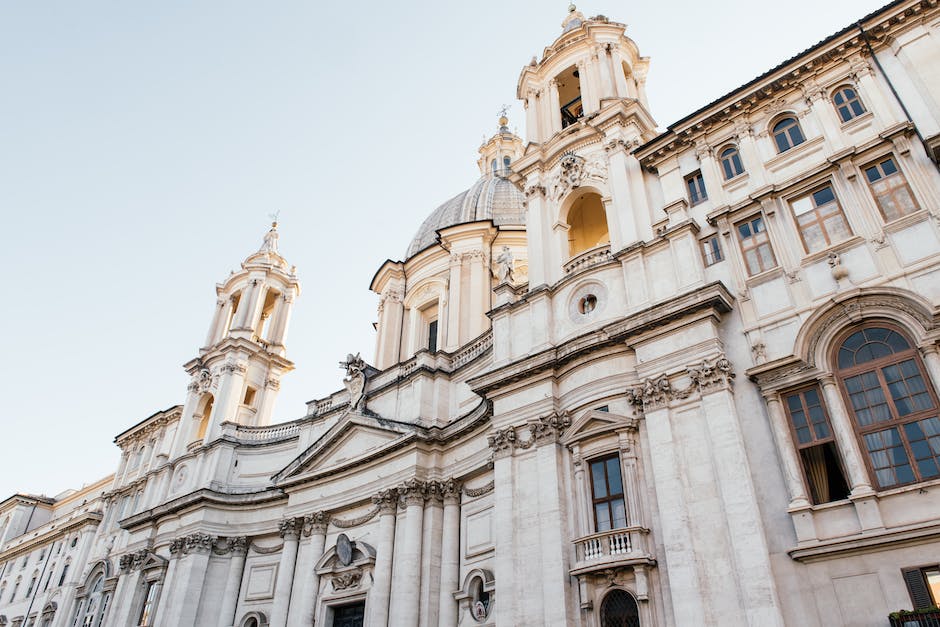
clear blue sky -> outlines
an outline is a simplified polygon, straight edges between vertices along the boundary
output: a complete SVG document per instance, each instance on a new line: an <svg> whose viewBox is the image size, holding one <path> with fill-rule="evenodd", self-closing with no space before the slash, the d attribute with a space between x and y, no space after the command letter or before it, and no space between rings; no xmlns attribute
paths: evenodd
<svg viewBox="0 0 940 627"><path fill-rule="evenodd" d="M155 411L184 401L187 378L180 366L194 356L204 338L215 301L214 285L260 244L271 212L280 210L282 253L297 266L304 288L294 310L287 351L298 369L283 380L275 420L302 417L305 402L342 387L337 362L349 352L373 353L376 298L367 285L384 258L400 258L425 215L476 180L476 148L494 129L500 104L511 103L510 121L524 135L524 112L514 93L520 69L559 34L566 1L397 2L199 1L47 0L0 3L0 201L5 235L0 251L4 280L0 325L6 332L0 368L0 499L16 491L53 494L97 479L116 468L114 436ZM647 86L653 114L663 127L882 5L860 0L846 14L833 3L729 0L719 5L701 2L591 2L578 8L628 24L628 33L652 60Z"/></svg>

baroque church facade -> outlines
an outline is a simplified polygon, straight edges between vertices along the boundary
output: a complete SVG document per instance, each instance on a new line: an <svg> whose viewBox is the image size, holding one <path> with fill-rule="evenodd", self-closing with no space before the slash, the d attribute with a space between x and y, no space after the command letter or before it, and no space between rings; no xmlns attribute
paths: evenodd
<svg viewBox="0 0 940 627"><path fill-rule="evenodd" d="M935 0L897 0L659 132L644 92L648 61L619 22L570 9L560 35L521 71L516 91L526 110L526 139L509 132L506 118L480 150L480 180L436 209L421 226L402 261L384 262L370 282L379 300L374 363L349 354L341 391L309 403L300 420L270 424L280 381L293 368L286 348L292 303L302 291L296 271L279 252L276 224L238 270L216 286L217 304L204 345L185 367L191 378L183 403L157 412L115 437L123 457L113 476L55 498L17 494L0 502L0 625L12 627L558 626L886 626L893 610L930 608L940 602L940 49L940 7ZM930 625L928 609L894 624Z"/></svg>

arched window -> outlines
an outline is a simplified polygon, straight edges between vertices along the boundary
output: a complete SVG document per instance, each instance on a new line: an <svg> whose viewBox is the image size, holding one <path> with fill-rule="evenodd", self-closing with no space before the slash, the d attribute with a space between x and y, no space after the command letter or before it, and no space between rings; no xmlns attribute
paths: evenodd
<svg viewBox="0 0 940 627"><path fill-rule="evenodd" d="M725 180L731 179L743 173L744 169L737 146L728 146L720 152L719 156Z"/></svg>
<svg viewBox="0 0 940 627"><path fill-rule="evenodd" d="M213 395L207 393L201 401L202 407L199 417L199 423L196 435L195 440L201 440L204 438L209 426L211 416L214 403L214 399Z"/></svg>
<svg viewBox="0 0 940 627"><path fill-rule="evenodd" d="M865 109L855 89L850 86L842 86L833 93L833 102L838 113L843 123L848 122L864 113Z"/></svg>
<svg viewBox="0 0 940 627"><path fill-rule="evenodd" d="M511 158L508 156L504 156L503 159L503 168L508 172L510 169Z"/></svg>
<svg viewBox="0 0 940 627"><path fill-rule="evenodd" d="M573 204L567 215L567 222L570 227L568 234L569 244L569 253L571 258L584 251L610 242L605 208L599 194L587 192L581 195Z"/></svg>
<svg viewBox="0 0 940 627"><path fill-rule="evenodd" d="M843 393L870 470L882 489L923 481L940 476L940 421L936 394L916 349L900 329L884 324L854 330L841 342L834 357Z"/></svg>
<svg viewBox="0 0 940 627"><path fill-rule="evenodd" d="M76 617L75 625L83 627L98 627L102 625L107 612L110 600L110 592L104 590L105 572L100 572L94 578L86 589L87 595L79 607Z"/></svg>
<svg viewBox="0 0 940 627"><path fill-rule="evenodd" d="M64 585L70 566L70 561L67 561L63 568L58 581L58 588Z"/></svg>
<svg viewBox="0 0 940 627"><path fill-rule="evenodd" d="M498 168L498 163L496 159L491 160L491 168L494 173L496 173Z"/></svg>
<svg viewBox="0 0 940 627"><path fill-rule="evenodd" d="M640 627L639 611L635 599L628 593L622 590L613 590L603 600L600 611L600 619L601 627Z"/></svg>
<svg viewBox="0 0 940 627"><path fill-rule="evenodd" d="M804 142L805 138L796 119L792 117L788 117L779 121L774 125L772 133L778 152L782 153Z"/></svg>

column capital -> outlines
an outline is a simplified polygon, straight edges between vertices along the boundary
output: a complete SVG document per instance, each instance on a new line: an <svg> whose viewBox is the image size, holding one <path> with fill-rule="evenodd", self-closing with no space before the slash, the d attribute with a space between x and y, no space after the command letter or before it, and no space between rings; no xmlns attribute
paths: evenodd
<svg viewBox="0 0 940 627"><path fill-rule="evenodd" d="M572 424L568 412L556 413L541 417L529 423L530 431L538 444L557 442L562 433Z"/></svg>
<svg viewBox="0 0 940 627"><path fill-rule="evenodd" d="M498 458L512 455L514 449L516 438L515 428L510 426L505 428L496 430L486 437L489 446L493 452L494 456Z"/></svg>
<svg viewBox="0 0 940 627"><path fill-rule="evenodd" d="M297 540L301 532L303 522L303 518L294 517L279 521L278 529L279 535L285 540Z"/></svg>
<svg viewBox="0 0 940 627"><path fill-rule="evenodd" d="M391 489L381 490L375 495L371 497L372 503L378 507L381 515L391 514L395 514L397 511L399 497L397 488L389 488Z"/></svg>
<svg viewBox="0 0 940 627"><path fill-rule="evenodd" d="M931 342L918 347L923 355L937 355L940 351L936 343Z"/></svg>
<svg viewBox="0 0 940 627"><path fill-rule="evenodd" d="M323 511L318 511L303 517L303 526L302 531L304 536L308 537L313 534L321 535L325 535L328 526L331 519L330 513Z"/></svg>
<svg viewBox="0 0 940 627"><path fill-rule="evenodd" d="M172 558L180 558L191 553L201 553L205 554L210 552L217 537L202 533L194 533L173 540L170 544L169 548Z"/></svg>
<svg viewBox="0 0 940 627"><path fill-rule="evenodd" d="M440 482L441 496L445 504L459 504L463 485L454 478L449 478Z"/></svg>
<svg viewBox="0 0 940 627"><path fill-rule="evenodd" d="M398 492L403 498L407 506L423 505L427 495L427 484L416 478L412 478L407 480L398 488Z"/></svg>
<svg viewBox="0 0 940 627"><path fill-rule="evenodd" d="M213 547L215 553L223 555L231 553L245 555L247 552L249 542L247 537L241 536L239 537L233 537L217 538Z"/></svg>
<svg viewBox="0 0 940 627"><path fill-rule="evenodd" d="M835 386L836 383L834 375L831 373L824 373L818 376L818 380L822 386Z"/></svg>

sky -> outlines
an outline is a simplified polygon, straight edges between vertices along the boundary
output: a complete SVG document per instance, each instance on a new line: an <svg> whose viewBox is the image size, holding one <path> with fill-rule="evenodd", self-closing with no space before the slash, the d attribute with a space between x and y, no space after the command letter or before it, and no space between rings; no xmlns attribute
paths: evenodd
<svg viewBox="0 0 940 627"><path fill-rule="evenodd" d="M508 103L511 125L524 138L524 110L514 95L520 70L559 35L568 2L553 0L450 2L171 0L144 3L119 0L5 1L0 1L0 211L3 226L0 265L7 273L0 308L0 328L7 329L0 361L0 500L16 492L52 495L93 482L115 470L120 456L113 437L156 411L184 402L188 378L182 368L203 343L215 304L214 286L260 245L272 213L279 212L280 252L298 269L303 291L296 301L286 348L297 369L283 378L274 421L302 418L306 402L342 388L339 362L349 352L372 358L377 298L367 287L385 258L400 259L421 222L436 206L470 186L478 178L477 147L496 130L498 110ZM628 26L627 33L651 61L647 87L652 113L663 128L881 6L882 1L858 0L849 6L815 0L633 3L597 0L578 6L587 15L603 14Z"/></svg>

